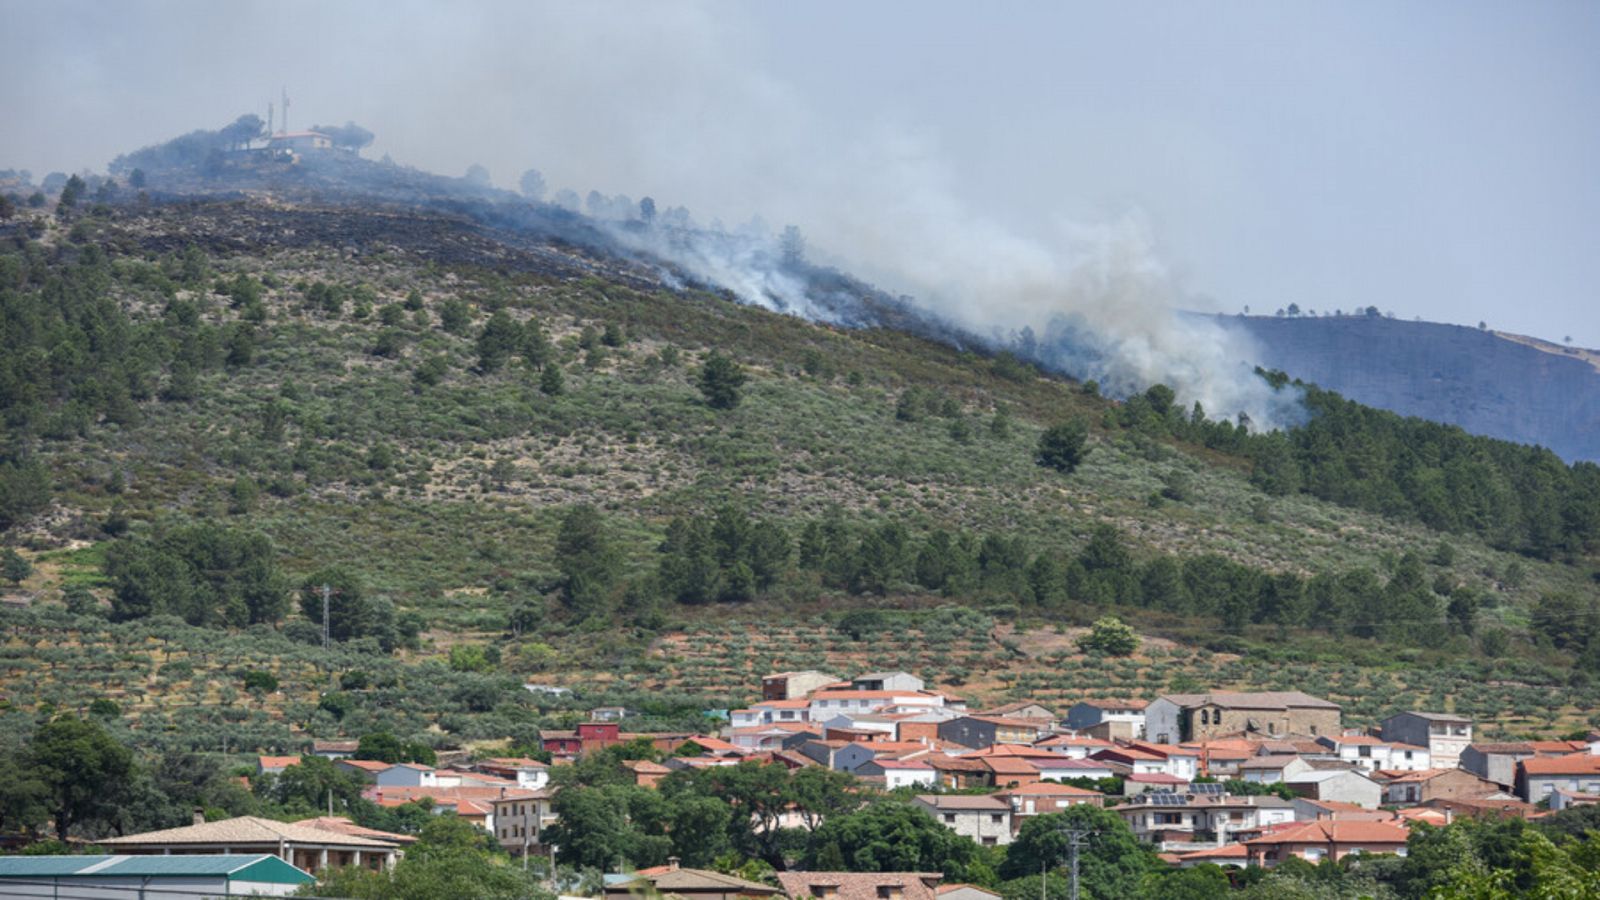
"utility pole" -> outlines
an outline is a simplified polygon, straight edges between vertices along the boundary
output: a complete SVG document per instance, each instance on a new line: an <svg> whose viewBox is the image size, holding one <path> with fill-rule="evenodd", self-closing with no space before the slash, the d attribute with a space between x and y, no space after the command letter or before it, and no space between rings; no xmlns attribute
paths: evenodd
<svg viewBox="0 0 1600 900"><path fill-rule="evenodd" d="M1079 900L1080 890L1079 867L1080 850L1087 844L1087 839L1094 833L1085 829L1071 829L1066 832L1069 843L1070 875L1070 900Z"/></svg>

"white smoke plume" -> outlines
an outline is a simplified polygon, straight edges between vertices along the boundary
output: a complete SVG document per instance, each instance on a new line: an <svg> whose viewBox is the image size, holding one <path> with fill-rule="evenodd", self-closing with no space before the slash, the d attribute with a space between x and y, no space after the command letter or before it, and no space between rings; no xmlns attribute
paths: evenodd
<svg viewBox="0 0 1600 900"><path fill-rule="evenodd" d="M514 184L523 169L538 168L553 191L597 189L691 207L704 220L742 221L753 213L803 229L813 260L852 272L981 337L1006 342L1031 328L1041 360L1124 394L1163 382L1216 417L1245 412L1258 426L1286 421L1270 393L1241 364L1251 354L1218 325L1185 318L1186 293L1158 259L1154 227L1126 209L1093 223L1040 228L996 213L971 166L943 151L938 127L909 110L863 111L775 73L768 44L783 37L757 27L747 7L714 1L652 4L484 2L457 5L411 0L184 2L108 4L18 5L13 23L28 54L0 64L7 108L27 112L0 137L0 149L25 151L22 135L39 135L53 158L96 150L99 160L264 106L288 83L293 124L354 120L378 134L368 154L443 173L482 163L501 185ZM756 302L823 319L837 314L773 264L772 248L753 238L679 242L665 249L682 268ZM65 73L73 103L54 128L49 107L31 98L33 69ZM94 29L62 31L59 21L94 21ZM1015 182L1057 182L1019 171ZM996 132L995 146L1022 138Z"/></svg>

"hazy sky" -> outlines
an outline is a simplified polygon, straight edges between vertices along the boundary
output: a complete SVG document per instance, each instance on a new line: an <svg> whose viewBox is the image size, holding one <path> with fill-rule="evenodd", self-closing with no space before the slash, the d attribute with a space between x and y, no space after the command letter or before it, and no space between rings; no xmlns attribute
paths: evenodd
<svg viewBox="0 0 1600 900"><path fill-rule="evenodd" d="M1136 233L1189 305L1218 310L1378 306L1402 316L1490 326L1600 347L1600 2L1225 3L651 3L23 2L0 0L0 169L101 170L114 154L258 111L287 84L293 126L354 120L379 134L370 154L453 174L480 162L507 188L526 167L541 168L551 186L645 196L732 224L758 212L770 224L799 223L816 249L890 282L904 269L911 287L938 284L946 248L965 244L966 264L1007 272L1114 234Z"/></svg>

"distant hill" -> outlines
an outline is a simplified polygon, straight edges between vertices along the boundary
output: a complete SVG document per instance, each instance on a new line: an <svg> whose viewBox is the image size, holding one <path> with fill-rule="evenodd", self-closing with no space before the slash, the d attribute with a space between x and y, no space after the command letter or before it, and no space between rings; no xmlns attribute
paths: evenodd
<svg viewBox="0 0 1600 900"><path fill-rule="evenodd" d="M1259 364L1340 393L1359 402L1406 415L1457 425L1469 432L1548 448L1568 461L1600 461L1600 353L1521 336L1450 325L1361 316L1281 318L1257 316L1225 319L1255 337L1261 352Z"/></svg>

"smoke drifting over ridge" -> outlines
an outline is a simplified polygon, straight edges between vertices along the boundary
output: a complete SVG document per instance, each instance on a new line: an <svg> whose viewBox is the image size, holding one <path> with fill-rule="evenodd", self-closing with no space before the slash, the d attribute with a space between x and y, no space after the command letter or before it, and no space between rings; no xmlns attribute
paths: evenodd
<svg viewBox="0 0 1600 900"><path fill-rule="evenodd" d="M280 80L290 84L292 125L354 119L379 134L370 152L438 171L463 171L469 162L483 162L501 185L510 186L524 167L541 169L552 188L615 190L691 207L702 220L740 221L753 214L802 227L814 258L860 274L886 289L911 295L933 315L1001 346L1016 343L1041 362L1126 395L1160 381L1217 417L1246 413L1258 427L1291 421L1293 400L1273 393L1249 372L1249 346L1214 322L1188 320L1180 281L1158 259L1152 227L1136 210L1124 210L1102 223L1062 223L1039 235L983 213L929 129L887 117L866 121L815 103L762 67L762 38L735 6L570 4L537 9L514 3L450 7L413 3L182 5L137 8L86 6L106 28L60 45L62 71L118 104L122 70L150 65L150 58L182 61L155 74L163 112L138 125L149 132L117 135L113 152L190 130L197 121L229 121L246 98L273 97ZM772 264L773 248L755 239L693 240L649 248L704 280L724 285L745 300L827 320L837 313Z"/></svg>

